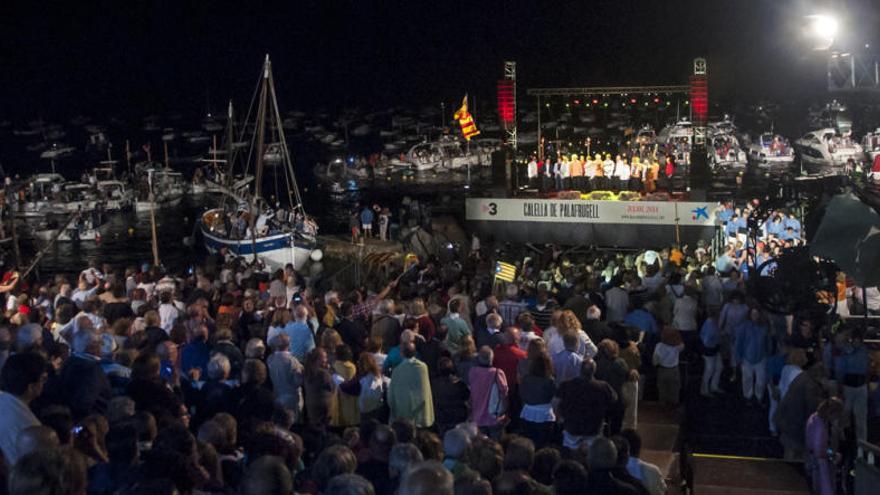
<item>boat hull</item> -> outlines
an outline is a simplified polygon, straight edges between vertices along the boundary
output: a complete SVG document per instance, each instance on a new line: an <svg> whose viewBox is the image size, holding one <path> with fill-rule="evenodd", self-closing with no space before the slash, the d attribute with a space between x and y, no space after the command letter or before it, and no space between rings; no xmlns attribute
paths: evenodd
<svg viewBox="0 0 880 495"><path fill-rule="evenodd" d="M225 247L229 252L242 257L253 257L255 246L257 257L271 270L283 269L286 264L291 263L297 271L302 268L309 259L314 246L309 243L294 241L293 234L287 233L257 238L255 242L251 239L233 240L216 236L207 229L205 225L201 224L205 248L212 254Z"/></svg>

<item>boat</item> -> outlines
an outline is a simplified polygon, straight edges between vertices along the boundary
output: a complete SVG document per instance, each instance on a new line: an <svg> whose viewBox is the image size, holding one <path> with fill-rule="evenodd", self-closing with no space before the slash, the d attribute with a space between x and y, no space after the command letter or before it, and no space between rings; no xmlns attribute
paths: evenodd
<svg viewBox="0 0 880 495"><path fill-rule="evenodd" d="M861 145L865 154L866 159L872 164L880 154L880 127L875 130L868 133L863 137Z"/></svg>
<svg viewBox="0 0 880 495"><path fill-rule="evenodd" d="M780 135L770 132L766 132L761 134L749 145L748 158L760 168L772 169L776 170L783 169L787 170L791 166L794 161L795 156L793 148L787 139Z"/></svg>
<svg viewBox="0 0 880 495"><path fill-rule="evenodd" d="M672 125L664 127L657 136L658 143L662 144L665 148L664 152L675 157L676 162L690 164L690 153L693 146L694 132L693 125L690 121L684 120L680 120Z"/></svg>
<svg viewBox="0 0 880 495"><path fill-rule="evenodd" d="M76 152L76 147L69 146L62 144L55 143L49 148L42 152L40 156L41 159L56 160L64 158L69 156Z"/></svg>
<svg viewBox="0 0 880 495"><path fill-rule="evenodd" d="M442 168L450 170L458 170L472 166L480 166L481 160L480 147L475 145L468 147L457 138L450 136L443 136L434 142L422 142L412 147L406 155L407 159L417 171L432 170L438 168Z"/></svg>
<svg viewBox="0 0 880 495"><path fill-rule="evenodd" d="M182 201L186 187L181 173L173 172L157 166L149 165L142 170L137 186L137 195L134 204L136 214L147 213L153 208L158 209L178 206ZM150 197L151 190L153 194L152 202Z"/></svg>
<svg viewBox="0 0 880 495"><path fill-rule="evenodd" d="M842 134L833 128L825 128L809 132L794 142L795 150L801 161L802 170L809 174L837 174L841 173L849 160L858 161L863 158L863 151L861 146L853 140L850 132Z"/></svg>
<svg viewBox="0 0 880 495"><path fill-rule="evenodd" d="M707 151L709 155L709 164L712 170L739 170L747 167L747 156L735 134L731 133L722 132L710 135Z"/></svg>
<svg viewBox="0 0 880 495"><path fill-rule="evenodd" d="M233 255L249 258L273 271L290 264L296 269L300 269L309 259L316 247L317 224L306 214L299 191L285 136L281 131L283 120L279 110L270 60L267 54L262 69L262 76L257 88L260 97L254 99L258 107L254 112L249 111L247 115L256 115L256 127L250 151L246 156L254 161L255 178L252 193L247 195L227 192L220 207L207 210L199 219L199 226L206 249L212 254L224 249ZM276 219L273 214L275 205L268 205L262 194L262 181L264 174L267 140L280 143L281 161L278 167L283 167L290 213L286 219ZM268 136L274 128L276 136Z"/></svg>
<svg viewBox="0 0 880 495"><path fill-rule="evenodd" d="M124 183L118 180L103 180L97 182L96 186L98 190L106 211L120 211L130 209L133 204L133 193L128 189Z"/></svg>
<svg viewBox="0 0 880 495"><path fill-rule="evenodd" d="M100 241L102 237L100 230L91 226L91 222L87 220L81 225L70 224L59 234L60 228L38 228L33 231L34 238L43 241L52 241L54 238L56 242L81 242L85 241L89 242Z"/></svg>

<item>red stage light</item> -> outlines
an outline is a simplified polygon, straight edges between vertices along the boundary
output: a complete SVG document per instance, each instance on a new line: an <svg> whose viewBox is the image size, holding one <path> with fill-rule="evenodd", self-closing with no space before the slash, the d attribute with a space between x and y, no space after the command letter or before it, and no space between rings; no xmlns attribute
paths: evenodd
<svg viewBox="0 0 880 495"><path fill-rule="evenodd" d="M508 79L498 81L497 89L497 97L499 117L502 123L506 126L511 125L515 119L514 110L515 106L513 81Z"/></svg>
<svg viewBox="0 0 880 495"><path fill-rule="evenodd" d="M660 99L658 98L654 98L654 103L658 103L658 104L660 103Z"/></svg>
<svg viewBox="0 0 880 495"><path fill-rule="evenodd" d="M576 105L580 105L580 100L576 99L574 101L575 106Z"/></svg>
<svg viewBox="0 0 880 495"><path fill-rule="evenodd" d="M693 75L690 79L690 100L685 102L686 106L691 101L691 110L694 124L706 126L708 119L708 83L706 75Z"/></svg>
<svg viewBox="0 0 880 495"><path fill-rule="evenodd" d="M598 99L593 99L592 102L592 104L596 105L597 103L598 105Z"/></svg>
<svg viewBox="0 0 880 495"><path fill-rule="evenodd" d="M635 98L631 98L633 99L630 99L630 103L634 104L638 102L637 101Z"/></svg>

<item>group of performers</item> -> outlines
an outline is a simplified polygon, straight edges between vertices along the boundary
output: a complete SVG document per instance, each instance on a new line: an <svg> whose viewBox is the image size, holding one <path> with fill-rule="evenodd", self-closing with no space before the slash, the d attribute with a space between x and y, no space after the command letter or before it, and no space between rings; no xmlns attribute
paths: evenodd
<svg viewBox="0 0 880 495"><path fill-rule="evenodd" d="M541 160L534 156L529 161L527 167L527 175L530 187L544 191L555 190L559 191L574 190L585 192L596 190L627 190L652 193L658 189L668 189L670 180L675 176L677 170L675 159L667 155L662 165L657 157L644 157L634 156L627 160L621 154L612 159L611 153L602 154L596 153L592 159L582 154L560 155L554 159L549 158Z"/></svg>

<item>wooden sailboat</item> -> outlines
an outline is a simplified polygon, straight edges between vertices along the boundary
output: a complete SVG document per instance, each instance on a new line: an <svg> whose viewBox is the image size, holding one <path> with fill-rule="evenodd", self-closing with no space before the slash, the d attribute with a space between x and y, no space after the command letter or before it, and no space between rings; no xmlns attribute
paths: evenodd
<svg viewBox="0 0 880 495"><path fill-rule="evenodd" d="M206 249L212 253L224 248L233 254L259 261L272 270L291 264L298 269L304 265L315 248L316 224L306 216L297 184L286 141L282 129L282 122L276 95L270 59L267 54L259 83L256 115L256 127L248 157L254 161L254 171L253 192L247 197L237 191L225 191L232 201L225 201L221 207L206 211L199 221ZM277 133L276 137L280 143L281 159L279 167L283 167L290 218L282 221L273 222L274 209L263 196L262 188L267 136L274 129Z"/></svg>

